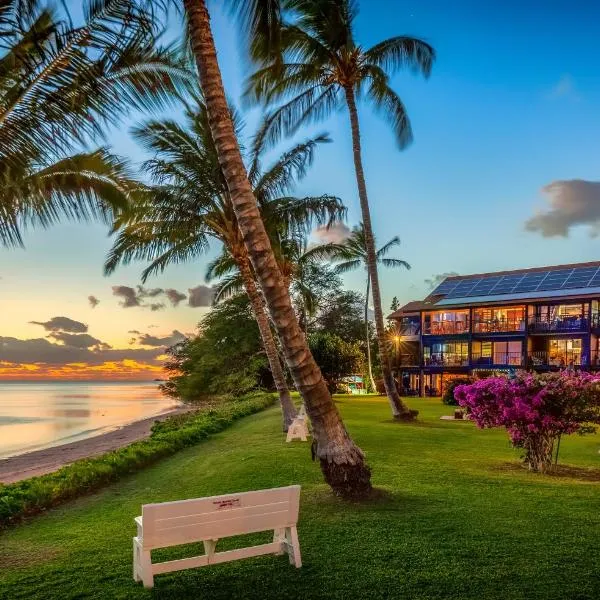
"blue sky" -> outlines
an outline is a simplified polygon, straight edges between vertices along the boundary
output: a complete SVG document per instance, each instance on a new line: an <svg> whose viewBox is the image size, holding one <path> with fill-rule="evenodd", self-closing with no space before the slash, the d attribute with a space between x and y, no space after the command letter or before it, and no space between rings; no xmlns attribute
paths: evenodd
<svg viewBox="0 0 600 600"><path fill-rule="evenodd" d="M361 1L356 38L365 47L398 33L423 37L436 48L438 56L429 81L404 73L393 78L393 87L401 94L411 117L416 142L404 152L398 152L387 124L366 106L360 106L365 170L376 236L383 243L396 234L403 240L397 255L412 264L411 272L381 272L385 308L396 294L402 302L419 298L428 293L427 279L444 272L469 273L598 259L599 240L589 236L589 225L568 226L572 223L598 222L600 194L597 190L600 88L600 40L597 34L600 10L596 3L543 0L493 2L432 0L425 2L394 0ZM127 343L128 329L148 333L148 325L165 336L174 331L191 332L205 309L183 306L152 312L146 307L120 308L110 286L137 284L141 265L118 270L111 278L102 277L102 262L111 243L101 225L63 225L26 235L26 250L0 250L0 285L5 309L0 316L0 335L28 339L45 333L27 321L45 321L59 314L89 324L89 332L116 347ZM320 149L310 174L296 190L297 195L330 193L341 197L349 209L349 226L360 220L354 176L347 114L342 112L298 136L327 130L335 142ZM217 9L217 2L212 1L213 23L226 89L233 99L239 97L244 74L235 25ZM587 196L564 184L558 184L560 210L557 218L566 222L568 236L543 237L540 231L525 231L525 222L537 212L549 209L548 197L541 189L554 181L589 181ZM203 283L204 261L172 269L149 284L184 291ZM116 152L139 162L145 157L123 127L108 136ZM347 277L348 286L363 289L364 273ZM252 109L245 116L251 133L261 109ZM101 301L94 310L86 302L90 293Z"/></svg>

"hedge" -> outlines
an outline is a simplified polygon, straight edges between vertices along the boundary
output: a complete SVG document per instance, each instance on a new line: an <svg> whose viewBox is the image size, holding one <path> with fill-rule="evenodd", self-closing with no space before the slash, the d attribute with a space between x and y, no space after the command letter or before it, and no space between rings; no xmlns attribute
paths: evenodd
<svg viewBox="0 0 600 600"><path fill-rule="evenodd" d="M238 419L261 411L274 404L276 397L272 394L256 393L225 404L219 408L182 414L154 424L150 437L97 457L79 460L52 473L6 485L0 484L0 528L29 515L35 514L71 499L93 491L151 464L184 448L192 446L212 435L225 429Z"/></svg>

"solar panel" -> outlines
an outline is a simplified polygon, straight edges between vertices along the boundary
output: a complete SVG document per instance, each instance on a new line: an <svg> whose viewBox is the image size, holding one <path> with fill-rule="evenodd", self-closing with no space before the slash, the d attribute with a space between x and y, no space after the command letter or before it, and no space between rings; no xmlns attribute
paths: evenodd
<svg viewBox="0 0 600 600"><path fill-rule="evenodd" d="M433 294L443 294L449 299L458 298L544 291L553 291L594 287L600 287L600 267L594 266L568 268L522 273L511 273L504 275L491 274L487 276L445 281L434 290Z"/></svg>

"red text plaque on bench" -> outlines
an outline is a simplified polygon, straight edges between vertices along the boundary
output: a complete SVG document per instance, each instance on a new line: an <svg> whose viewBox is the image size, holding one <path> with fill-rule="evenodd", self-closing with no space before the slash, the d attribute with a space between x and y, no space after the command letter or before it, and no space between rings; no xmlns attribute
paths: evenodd
<svg viewBox="0 0 600 600"><path fill-rule="evenodd" d="M234 498L232 499L226 499L212 502L218 510L228 509L242 506L240 498Z"/></svg>

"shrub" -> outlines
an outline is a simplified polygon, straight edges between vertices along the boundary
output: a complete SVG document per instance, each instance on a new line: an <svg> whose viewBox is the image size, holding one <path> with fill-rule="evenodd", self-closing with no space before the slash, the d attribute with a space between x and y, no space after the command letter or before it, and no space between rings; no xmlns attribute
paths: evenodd
<svg viewBox="0 0 600 600"><path fill-rule="evenodd" d="M600 420L600 378L586 373L575 373L564 372L540 375L534 374L524 374L511 379L496 377L477 381L469 385L458 386L454 392L459 404L467 409L469 416L480 428L493 427L506 427L513 446L524 449L524 462L530 470L543 472L551 468L553 451L560 435L576 433L582 434L594 432Z"/></svg>
<svg viewBox="0 0 600 600"><path fill-rule="evenodd" d="M446 384L442 398L442 402L447 405L454 406L458 406L458 402L455 396L455 389L460 385L468 385L474 382L473 378L469 377L462 377L460 378L453 379L447 384Z"/></svg>
<svg viewBox="0 0 600 600"><path fill-rule="evenodd" d="M0 528L26 515L37 513L67 500L94 490L189 446L196 444L214 433L221 431L238 419L262 410L276 402L273 394L253 394L231 402L217 409L190 412L155 423L149 438L97 457L77 461L53 473L6 485L0 485Z"/></svg>

